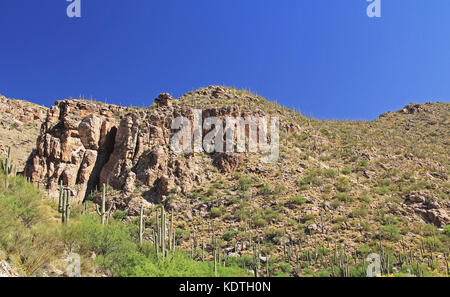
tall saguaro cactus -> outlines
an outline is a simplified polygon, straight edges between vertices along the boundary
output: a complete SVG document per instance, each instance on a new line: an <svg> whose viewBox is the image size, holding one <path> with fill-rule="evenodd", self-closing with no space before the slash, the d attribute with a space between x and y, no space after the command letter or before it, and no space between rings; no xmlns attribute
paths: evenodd
<svg viewBox="0 0 450 297"><path fill-rule="evenodd" d="M59 199L58 212L61 213L61 220L63 224L68 224L69 222L71 208L70 203L71 194L70 190L64 188L61 181L59 193Z"/></svg>
<svg viewBox="0 0 450 297"><path fill-rule="evenodd" d="M176 247L176 235L175 230L173 224L173 214L172 212L169 228L168 226L164 206L161 205L159 213L156 211L156 228L153 229L153 235L156 254L159 256L160 252L163 259L167 256L169 251L175 251Z"/></svg>
<svg viewBox="0 0 450 297"><path fill-rule="evenodd" d="M1 167L6 176L5 181L5 185L7 189L9 186L9 177L11 176L15 176L16 174L16 167L12 164L11 149L9 146L8 151L8 155L6 160L2 160L1 165Z"/></svg>
<svg viewBox="0 0 450 297"><path fill-rule="evenodd" d="M254 276L257 277L259 276L260 262L260 257L259 259L260 253L259 254L258 244L256 243L254 243L253 250L253 259L254 263L253 264Z"/></svg>
<svg viewBox="0 0 450 297"><path fill-rule="evenodd" d="M163 205L161 208L161 225L160 223L161 231L160 241L162 256L164 260L165 257L165 246L166 228L166 219L164 207Z"/></svg>
<svg viewBox="0 0 450 297"><path fill-rule="evenodd" d="M139 228L138 233L139 231L139 243L141 248L143 244L143 237L145 230L145 223L143 219L144 210L144 206L142 205L141 204L140 213Z"/></svg>
<svg viewBox="0 0 450 297"><path fill-rule="evenodd" d="M106 224L109 217L111 213L112 208L114 204L114 202L110 203L110 205L108 209L106 209L106 186L104 183L103 186L102 199L101 210L97 204L96 206L96 210L101 219L101 224L104 225Z"/></svg>

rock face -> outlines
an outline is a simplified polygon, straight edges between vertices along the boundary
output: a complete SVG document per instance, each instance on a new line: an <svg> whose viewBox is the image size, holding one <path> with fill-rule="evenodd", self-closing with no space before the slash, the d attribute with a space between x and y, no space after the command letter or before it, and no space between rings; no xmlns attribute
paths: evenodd
<svg viewBox="0 0 450 297"><path fill-rule="evenodd" d="M37 147L29 157L25 175L34 182L44 184L51 197L57 198L59 183L62 183L71 190L76 202L80 203L93 191L105 183L124 194L119 205L123 205L125 201L131 201L134 192L143 193L142 197L148 201L158 203L166 201L169 195L191 191L195 183L202 179L200 172L207 166L198 164L191 160L192 154L177 154L170 149L170 139L172 135L171 125L174 118L183 116L193 121L195 108L202 109L203 117L214 116L221 118L228 116L238 117L245 116L236 105L226 108L204 108L186 104L175 104L175 100L168 94L161 94L155 101L155 106L147 109L138 109L124 108L114 105L96 104L80 100L70 100L58 101L48 112L47 118L42 126L40 135L37 141ZM223 172L231 172L237 169L244 160L243 154L218 154L209 156L209 164L214 164ZM220 89L212 89L208 91L216 96L223 95Z"/></svg>
<svg viewBox="0 0 450 297"><path fill-rule="evenodd" d="M420 113L423 109L422 105L418 104L410 103L410 104L404 107L400 112L406 114L415 114Z"/></svg>
<svg viewBox="0 0 450 297"><path fill-rule="evenodd" d="M411 192L407 197L405 201L406 209L408 213L415 213L421 215L426 222L431 223L439 227L445 226L450 223L450 218L449 214L450 206L448 202L444 201L438 202L437 200L433 200L428 194L420 192Z"/></svg>
<svg viewBox="0 0 450 297"><path fill-rule="evenodd" d="M14 162L20 172L23 168L29 155L33 149L35 144L35 139L38 137L41 124L45 119L47 108L36 104L21 100L9 99L1 95L0 96L0 159L5 158L9 147L11 147L11 151Z"/></svg>
<svg viewBox="0 0 450 297"><path fill-rule="evenodd" d="M70 188L76 202L82 201L87 193L94 189L98 184L98 177L103 166L108 160L113 148L117 122L116 115L121 112L123 108L112 105L99 105L79 100L65 100L56 102L54 106L48 111L46 120L42 125L40 134L37 140L37 147L29 157L24 174L36 183L42 183L48 188L50 196L56 197L58 193L58 184L62 182L66 186Z"/></svg>
<svg viewBox="0 0 450 297"><path fill-rule="evenodd" d="M230 173L236 171L243 162L244 158L243 154L227 153L217 153L214 160L214 163L217 167L222 173Z"/></svg>

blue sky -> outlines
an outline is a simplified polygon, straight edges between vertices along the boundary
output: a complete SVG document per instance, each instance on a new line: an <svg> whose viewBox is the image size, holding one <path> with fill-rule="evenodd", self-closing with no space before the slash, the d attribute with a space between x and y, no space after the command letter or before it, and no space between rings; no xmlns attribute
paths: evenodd
<svg viewBox="0 0 450 297"><path fill-rule="evenodd" d="M382 0L382 19L370 19L366 14L367 0L119 0L82 0L82 18L72 20L66 16L66 0L0 0L0 93L8 97L26 99L49 107L55 100L81 96L123 105L148 106L160 92L168 92L177 97L191 90L214 84L246 88L288 107L295 107L305 114L324 119L374 119L385 111L399 109L410 102L450 101L450 0Z"/></svg>

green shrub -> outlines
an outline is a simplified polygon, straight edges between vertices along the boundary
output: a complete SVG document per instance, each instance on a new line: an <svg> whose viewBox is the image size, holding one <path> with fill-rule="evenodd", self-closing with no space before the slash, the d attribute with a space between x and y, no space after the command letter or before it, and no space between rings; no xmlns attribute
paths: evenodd
<svg viewBox="0 0 450 297"><path fill-rule="evenodd" d="M279 244L281 242L281 238L282 238L284 234L283 230L275 228L269 228L264 230L264 233L267 240L275 244Z"/></svg>
<svg viewBox="0 0 450 297"><path fill-rule="evenodd" d="M351 169L349 167L345 167L344 169L343 167L342 174L347 175L349 175L351 173Z"/></svg>
<svg viewBox="0 0 450 297"><path fill-rule="evenodd" d="M354 198L346 193L339 193L337 194L336 195L336 199L337 199L342 202L347 203L354 201Z"/></svg>
<svg viewBox="0 0 450 297"><path fill-rule="evenodd" d="M268 196L266 195L271 195L272 193L272 191L269 185L268 184L264 184L262 188L260 190L260 194L263 195Z"/></svg>
<svg viewBox="0 0 450 297"><path fill-rule="evenodd" d="M212 207L210 211L210 214L212 218L214 218L221 217L223 213L222 209L217 207Z"/></svg>
<svg viewBox="0 0 450 297"><path fill-rule="evenodd" d="M261 215L257 214L258 215L253 216L252 220L253 220L254 225L257 227L262 227L267 225L267 222L265 218Z"/></svg>
<svg viewBox="0 0 450 297"><path fill-rule="evenodd" d="M324 171L324 175L327 177L332 178L336 176L337 174L336 170L332 169L328 169Z"/></svg>
<svg viewBox="0 0 450 297"><path fill-rule="evenodd" d="M337 182L336 187L339 192L346 192L350 190L350 181L345 177L339 177Z"/></svg>
<svg viewBox="0 0 450 297"><path fill-rule="evenodd" d="M301 205L306 203L307 202L306 198L300 195L296 195L298 196L292 196L289 201L289 204L296 205Z"/></svg>
<svg viewBox="0 0 450 297"><path fill-rule="evenodd" d="M351 217L354 218L363 218L367 216L369 212L369 211L366 206L361 206L358 208L353 210L351 214Z"/></svg>
<svg viewBox="0 0 450 297"><path fill-rule="evenodd" d="M225 232L222 238L227 241L229 241L237 236L238 232L239 231L233 230L229 230Z"/></svg>
<svg viewBox="0 0 450 297"><path fill-rule="evenodd" d="M10 184L8 189L4 189L5 181L5 176L0 174L0 249L7 253L10 257L16 259L16 266L20 267L24 276L31 276L38 275L40 270L57 256L61 250L62 244L58 239L59 231L50 221L50 219L42 200L39 191L22 177L13 177L9 179Z"/></svg>
<svg viewBox="0 0 450 297"><path fill-rule="evenodd" d="M391 225L386 225L388 226L383 226L380 230L380 234L382 238L392 241L397 241L401 239L401 234L400 234L397 226Z"/></svg>
<svg viewBox="0 0 450 297"><path fill-rule="evenodd" d="M370 254L371 250L371 248L366 244L362 244L358 249L357 251L359 255L365 256L369 254Z"/></svg>
<svg viewBox="0 0 450 297"><path fill-rule="evenodd" d="M116 220L121 221L127 217L128 215L128 211L124 211L118 210L114 213L113 218Z"/></svg>
<svg viewBox="0 0 450 297"><path fill-rule="evenodd" d="M448 237L450 237L450 225L446 225L444 228L444 234Z"/></svg>
<svg viewBox="0 0 450 297"><path fill-rule="evenodd" d="M248 178L242 177L239 180L239 186L242 191L247 191L250 187L252 183L252 180Z"/></svg>

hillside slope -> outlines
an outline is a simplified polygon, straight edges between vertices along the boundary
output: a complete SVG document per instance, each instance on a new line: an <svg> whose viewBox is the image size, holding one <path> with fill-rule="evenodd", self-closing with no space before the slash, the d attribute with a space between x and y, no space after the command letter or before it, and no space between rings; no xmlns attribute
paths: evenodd
<svg viewBox="0 0 450 297"><path fill-rule="evenodd" d="M0 155L2 159L7 156L8 147L14 148L12 151L12 155L16 162L18 167L18 171L22 171L29 155L35 146L36 144L36 140L40 132L40 127L46 116L47 108L22 100L9 99L1 95L0 96Z"/></svg>
<svg viewBox="0 0 450 297"><path fill-rule="evenodd" d="M384 114L374 121L324 121L308 118L251 93L231 88L212 86L186 94L175 101L169 94L161 94L151 108L129 108L82 100L62 100L51 108L25 170L26 176L47 188L50 197L57 198L60 181L71 190L77 204L88 199L99 203L99 190L104 183L112 187L109 199L115 202L113 211L126 211L131 216L138 216L140 204L145 205L149 225L147 239L152 241L151 230L155 223L151 210L158 204L162 204L175 215L175 226L184 240L180 245L186 249L204 247L212 258L211 237L216 237L227 255L251 255L255 241L260 245L263 263L269 257L281 270L292 275L303 275L322 270L346 264L341 255L358 263L371 251L390 255L398 261L387 271L400 270L405 263L428 263L429 269L445 270L445 256L449 248L449 231L446 227L450 222L449 144L450 126L450 103L411 104L399 111ZM232 155L196 153L176 154L169 149L172 119L180 115L192 119L195 108L202 110L203 116L234 117L253 115L266 115L280 118L280 155L277 163L263 164L259 153L245 153Z"/></svg>

